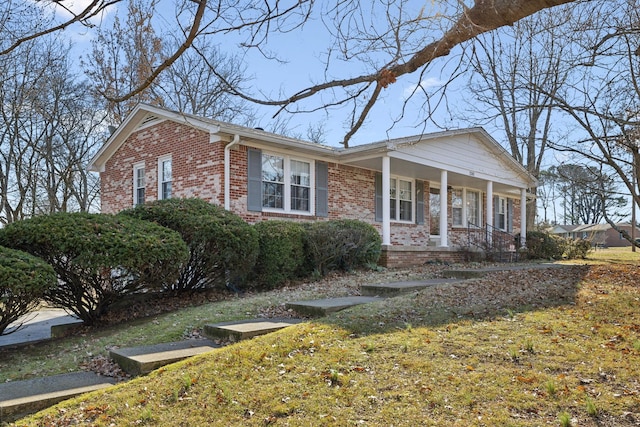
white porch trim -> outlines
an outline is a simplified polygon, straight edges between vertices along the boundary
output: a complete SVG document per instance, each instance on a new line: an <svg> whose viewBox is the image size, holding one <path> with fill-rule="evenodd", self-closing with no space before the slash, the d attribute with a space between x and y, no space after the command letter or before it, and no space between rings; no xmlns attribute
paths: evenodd
<svg viewBox="0 0 640 427"><path fill-rule="evenodd" d="M448 247L448 178L448 174L447 170L441 170L440 189L440 222L439 226L440 236L440 247Z"/></svg>
<svg viewBox="0 0 640 427"><path fill-rule="evenodd" d="M390 156L383 156L382 159L382 245L391 245L391 235L390 212L390 181L391 177L390 168Z"/></svg>
<svg viewBox="0 0 640 427"><path fill-rule="evenodd" d="M527 216L526 214L527 196L527 190L523 188L521 191L521 195L520 199L521 203L520 209L521 217L521 225L520 230L521 240L520 238L521 247L525 247L526 245L527 224L526 220Z"/></svg>

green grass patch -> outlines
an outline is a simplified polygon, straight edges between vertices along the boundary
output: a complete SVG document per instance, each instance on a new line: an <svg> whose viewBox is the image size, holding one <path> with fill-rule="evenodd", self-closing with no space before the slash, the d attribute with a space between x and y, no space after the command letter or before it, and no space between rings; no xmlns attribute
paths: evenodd
<svg viewBox="0 0 640 427"><path fill-rule="evenodd" d="M580 282L572 300L541 307L516 306L505 316L505 310L461 315L473 306L431 312L427 294L436 302L439 290L409 295L355 308L244 342L237 343L167 367L104 391L79 397L17 422L19 426L58 425L224 425L228 426L301 425L327 426L372 425L455 425L476 426L605 425L630 426L640 419L640 353L633 344L640 339L640 313L636 306L640 296L640 286L636 285L637 266L592 266ZM182 316L158 318L159 330L172 322L183 322ZM219 304L211 304L208 317L220 311ZM185 317L184 323L197 323L194 317Z"/></svg>

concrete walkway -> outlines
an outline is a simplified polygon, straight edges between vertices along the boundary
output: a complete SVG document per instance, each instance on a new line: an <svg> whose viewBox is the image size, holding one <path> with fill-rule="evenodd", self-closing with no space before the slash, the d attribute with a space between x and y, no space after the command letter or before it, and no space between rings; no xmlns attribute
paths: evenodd
<svg viewBox="0 0 640 427"><path fill-rule="evenodd" d="M14 326L24 322L24 325L17 331L9 334L0 336L0 348L8 346L14 346L35 343L52 338L51 331L52 326L58 326L72 323L77 324L81 323L78 319L70 315L65 311L61 309L51 308L45 308L24 316L18 321L9 326L5 332L10 331Z"/></svg>

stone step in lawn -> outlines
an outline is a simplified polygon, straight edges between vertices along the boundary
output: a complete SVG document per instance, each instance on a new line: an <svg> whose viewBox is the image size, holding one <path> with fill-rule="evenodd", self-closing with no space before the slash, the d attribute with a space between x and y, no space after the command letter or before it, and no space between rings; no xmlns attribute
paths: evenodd
<svg viewBox="0 0 640 427"><path fill-rule="evenodd" d="M140 375L148 373L163 366L200 354L208 352L220 347L221 346L209 340L186 340L177 342L127 348L114 349L110 351L110 356L123 370L131 375Z"/></svg>
<svg viewBox="0 0 640 427"><path fill-rule="evenodd" d="M391 296L418 291L424 288L443 284L447 284L460 282L461 280L453 278L446 279L431 279L419 281L410 281L389 283L373 284L361 285L361 293L366 296Z"/></svg>
<svg viewBox="0 0 640 427"><path fill-rule="evenodd" d="M303 322L299 319L279 319L273 318L271 319L256 319L205 325L204 330L204 334L209 338L215 338L232 339L236 341L242 340L276 331L289 326Z"/></svg>
<svg viewBox="0 0 640 427"><path fill-rule="evenodd" d="M76 372L72 373L21 381L14 381L0 384L0 424L9 422L46 408L64 400L74 397L81 394L106 388L116 383L113 378L103 377L91 372Z"/></svg>
<svg viewBox="0 0 640 427"><path fill-rule="evenodd" d="M317 316L324 316L330 313L349 308L357 305L380 301L380 298L368 296L350 296L344 297L322 299L305 301L299 301L286 303L286 307L304 315Z"/></svg>

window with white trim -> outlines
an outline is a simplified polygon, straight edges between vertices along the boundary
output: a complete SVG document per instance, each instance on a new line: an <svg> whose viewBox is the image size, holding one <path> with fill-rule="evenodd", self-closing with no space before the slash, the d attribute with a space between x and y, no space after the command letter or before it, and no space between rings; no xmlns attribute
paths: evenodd
<svg viewBox="0 0 640 427"><path fill-rule="evenodd" d="M470 224L481 226L482 222L482 211L481 194L479 191L464 189L452 189L452 225L456 227L466 227Z"/></svg>
<svg viewBox="0 0 640 427"><path fill-rule="evenodd" d="M453 226L463 226L463 189L452 189L452 222Z"/></svg>
<svg viewBox="0 0 640 427"><path fill-rule="evenodd" d="M468 190L466 191L467 223L472 224L477 226L481 226L480 199L480 192Z"/></svg>
<svg viewBox="0 0 640 427"><path fill-rule="evenodd" d="M399 178L390 178L390 219L399 221L412 222L413 220L413 186L413 181Z"/></svg>
<svg viewBox="0 0 640 427"><path fill-rule="evenodd" d="M312 162L276 154L262 153L262 207L266 209L281 210L285 212L292 212L311 213L313 201L312 197L313 177L312 173L313 167Z"/></svg>
<svg viewBox="0 0 640 427"><path fill-rule="evenodd" d="M495 227L501 230L507 230L507 202L506 198L502 197L497 197L497 203L496 222Z"/></svg>
<svg viewBox="0 0 640 427"><path fill-rule="evenodd" d="M170 199L172 195L172 158L169 156L165 156L158 159L158 199L162 200L166 199Z"/></svg>
<svg viewBox="0 0 640 427"><path fill-rule="evenodd" d="M136 206L141 205L145 203L145 192L146 188L145 171L145 166L143 162L138 164L134 165L133 172L133 205Z"/></svg>

